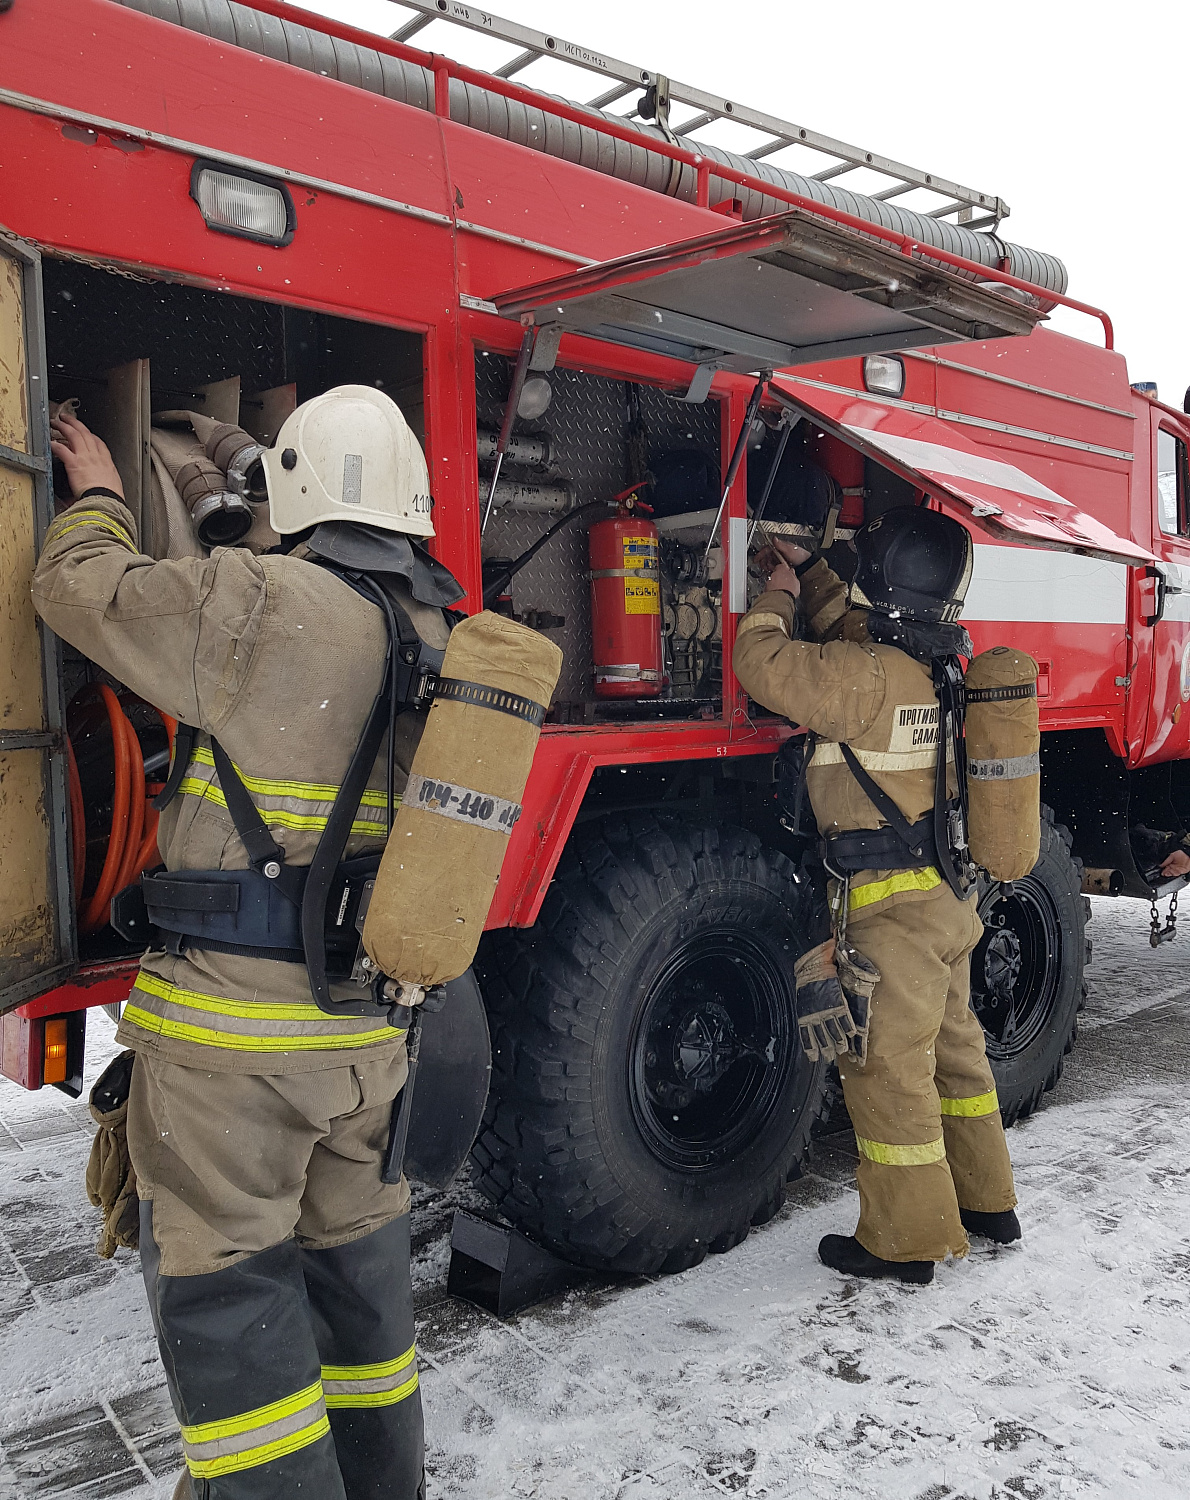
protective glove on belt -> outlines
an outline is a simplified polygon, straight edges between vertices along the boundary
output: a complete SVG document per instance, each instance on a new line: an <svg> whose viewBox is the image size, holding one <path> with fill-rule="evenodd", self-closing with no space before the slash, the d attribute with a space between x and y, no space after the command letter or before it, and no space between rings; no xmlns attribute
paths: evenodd
<svg viewBox="0 0 1190 1500"><path fill-rule="evenodd" d="M135 1052L125 1051L115 1058L94 1085L89 1100L90 1113L98 1126L86 1171L86 1187L90 1202L103 1211L103 1223L96 1249L100 1258L111 1259L117 1247L139 1248L139 1203L135 1171L130 1161L127 1144L127 1108Z"/></svg>
<svg viewBox="0 0 1190 1500"><path fill-rule="evenodd" d="M841 947L833 937L804 953L795 964L796 997L795 1006L802 1045L808 1059L815 1062L821 1056L830 1061L847 1054L862 1068L866 1061L871 998L881 974L864 956L845 942Z"/></svg>

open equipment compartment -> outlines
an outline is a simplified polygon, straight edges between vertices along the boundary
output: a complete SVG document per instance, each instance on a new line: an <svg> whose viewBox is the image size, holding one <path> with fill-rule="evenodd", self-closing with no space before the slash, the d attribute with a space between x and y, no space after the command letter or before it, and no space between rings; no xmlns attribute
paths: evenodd
<svg viewBox="0 0 1190 1500"><path fill-rule="evenodd" d="M191 410L239 424L260 442L270 443L292 406L340 383L368 384L394 395L420 439L424 433L422 338L416 333L46 257L43 294L50 402L77 398L79 416L107 442L118 464L147 551L164 556L164 538L154 535L146 497L151 480L150 429L153 413ZM163 715L114 682L81 652L62 643L62 687L86 835L79 836L75 797L74 860L85 867L75 881L80 917L79 958L85 963L133 956L129 945L112 930L94 898L109 853L117 775L113 725L117 711L131 724L149 792L164 781L171 748ZM52 476L59 506L69 502L69 487L57 463ZM267 516L257 515L250 538L268 541ZM147 851L154 826L148 813L141 829ZM202 552L193 538L191 555Z"/></svg>
<svg viewBox="0 0 1190 1500"><path fill-rule="evenodd" d="M667 536L669 517L645 513L646 523L658 526L661 594L658 624L664 640L665 677L659 694L645 698L597 699L593 682L589 528L602 517L596 509L561 529L511 581L507 606L555 640L565 655L551 716L552 721L700 716L704 711L719 713L722 685L720 644L721 616L718 606L722 567L718 547L709 559L715 621L701 621L706 646L697 676L674 670L675 645L682 656L677 616L680 599L706 572L703 556L719 498L720 408L716 400L693 404L656 387L557 366L548 374L550 401L541 416L518 418L483 543L484 565L519 556L569 511L592 502L607 502L606 516L615 515L614 498L635 484L646 503L655 497L648 477L679 454L692 455L692 466L714 474L710 499L692 487L681 509L708 515L688 546ZM492 470L491 457L512 381L512 361L481 349L475 357L481 498L487 496Z"/></svg>

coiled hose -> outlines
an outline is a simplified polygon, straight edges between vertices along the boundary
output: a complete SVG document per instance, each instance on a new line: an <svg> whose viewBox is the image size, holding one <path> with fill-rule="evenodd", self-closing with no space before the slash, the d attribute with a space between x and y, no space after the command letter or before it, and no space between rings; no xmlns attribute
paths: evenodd
<svg viewBox="0 0 1190 1500"><path fill-rule="evenodd" d="M68 735L67 748L74 891L80 935L93 935L108 924L112 898L160 859L157 847L158 814L151 802L164 783L148 782L140 739L115 690L104 683L89 683L79 690L69 705L79 724L78 734L88 733L106 716L112 745L113 779L112 814L102 868L93 890L86 896L87 832L85 806L74 743ZM172 758L177 725L171 717L156 709L165 728Z"/></svg>

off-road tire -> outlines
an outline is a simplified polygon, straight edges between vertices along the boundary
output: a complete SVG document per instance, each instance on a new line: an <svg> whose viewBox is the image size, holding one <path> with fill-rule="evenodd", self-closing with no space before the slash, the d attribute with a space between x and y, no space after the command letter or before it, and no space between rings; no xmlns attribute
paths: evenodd
<svg viewBox="0 0 1190 1500"><path fill-rule="evenodd" d="M572 837L534 928L490 933L476 963L492 1030L493 1069L488 1108L472 1155L479 1184L501 1213L531 1237L579 1265L632 1273L677 1272L737 1244L780 1209L786 1181L800 1170L822 1102L824 1066L807 1062L793 1016L793 966L806 925L807 888L788 859L738 827L702 826L644 816L608 819ZM786 1010L785 1031L723 1064L751 1035L749 1017L774 1013ZM668 1102L675 1089L694 1103L678 1103L675 1131L707 1118L705 1161L694 1161L704 1137L667 1141ZM752 1087L756 1108L715 1145L710 1135ZM658 1082L657 1069L691 1057L710 1056L700 1093L678 1066ZM712 1051L689 1050L685 1039L703 1037L719 1026ZM729 1101L717 1115L706 1099Z"/></svg>
<svg viewBox="0 0 1190 1500"><path fill-rule="evenodd" d="M989 1059L996 1082L1002 1118L1006 1127L1030 1115L1060 1079L1065 1061L1077 1038L1078 1015L1085 1001L1084 967L1090 961L1091 947L1086 931L1091 903L1081 894L1082 866L1071 854L1072 835L1056 822L1050 808L1042 807L1040 856L1032 872L1016 885L1006 903L993 885L982 890L979 908L986 934L972 957L972 1003L984 1026ZM1003 917L1021 960L1020 975L1012 990L1023 1023L1016 1037L997 1035L1005 1011L993 1004L988 979L988 951Z"/></svg>

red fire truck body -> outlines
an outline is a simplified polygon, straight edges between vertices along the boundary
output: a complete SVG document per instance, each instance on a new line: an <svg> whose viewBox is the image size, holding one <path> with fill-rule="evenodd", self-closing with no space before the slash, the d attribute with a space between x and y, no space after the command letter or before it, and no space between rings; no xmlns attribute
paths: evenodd
<svg viewBox="0 0 1190 1500"><path fill-rule="evenodd" d="M365 359L365 330L392 331L420 422L436 501L434 549L481 607L486 483L476 452L489 391L550 307L524 292L654 248L707 242L688 263L736 253L739 200L717 196L730 175L666 141L650 144L660 171L680 163L698 177L691 202L451 119L451 80L488 88L511 109L532 103L558 123L600 129L607 153L645 151L628 127L594 123L589 111L267 0L239 17L287 16L339 52L339 79L186 28L109 0L16 0L0 14L0 229L25 278L26 333L34 347L44 312L54 329L90 295L105 306L114 364L143 353L128 328L151 289L185 336L182 294L284 310L287 349L305 327L333 328L317 350L327 382L352 376L333 361L344 340ZM900 392L867 389L861 334L853 354L780 368L761 414L772 420L782 401L802 414L802 429L845 444L852 525L871 512L874 473L900 503L926 500L955 514L975 533L977 564L965 618L977 647L1017 645L1038 659L1046 802L1069 833L1049 839L1062 870L1008 910L989 895L986 996L1015 1017L998 1037L1004 1071L1019 1070L1012 1116L1031 1109L1069 1047L1082 983L1084 888L1154 894L1129 842L1133 824L1177 828L1190 740L1190 421L1133 389L1101 315L1108 348L1028 326L1062 295L1035 291L1032 317L1015 328L1007 310L1029 306L1026 281L994 265L978 284L1005 309L1004 336L937 343L920 330L884 344L904 369ZM713 827L725 805L765 846L787 847L771 808L770 759L790 728L748 704L730 669L735 625L746 602L747 464L727 494L714 694L683 714L597 713L581 690L546 725L488 924L494 939L534 954L557 924L547 905L560 863L572 881L596 817L663 818L667 796L681 817ZM21 937L14 893L9 957L0 958L6 1001L3 1071L27 1086L81 1077L81 1026L70 1023L66 1071L45 1072L46 1021L122 1000L136 971L133 954L77 949L65 857L62 689L47 666L45 715L34 726L6 713L0 760L37 755L46 769L41 816L51 874L39 905L45 930L32 946ZM550 378L568 389L598 392L632 383L700 416L699 434L725 474L761 364L722 358L700 408L684 405L695 363L608 336L595 315L562 322ZM509 1088L490 1110L478 1154L486 1188L517 1221L583 1260L630 1267L688 1264L701 1252L683 1242L668 1256L634 1255L622 1234L575 1242L516 1194L526 1157L549 1134L541 1081L516 1118L538 1122L511 1142ZM212 229L192 195L202 165L284 188L294 217L287 243L267 244ZM352 49L423 68L428 96L415 104L383 96L375 79L349 77ZM493 1016L497 1093L507 1082L500 1051L517 1052L512 981L481 976ZM34 421L27 445L0 431L13 471L49 483ZM703 1161L657 1152L695 1202L714 1198ZM975 268L937 251L930 263L950 288L975 287ZM918 266L927 250L870 229L868 243ZM34 533L5 545L25 598ZM709 1239L723 1249L768 1211L759 1202ZM49 396L65 398L71 373L50 342ZM823 224L843 235L859 223L823 207ZM1035 1034L1014 1051L1013 1033L1024 1016ZM0 377L16 368L0 330ZM15 797L3 815L19 821L31 808ZM564 295L578 306L591 287L573 282ZM819 1082L802 1080L806 1118ZM1032 987L1013 1013L1012 983ZM513 959L485 959L489 977Z"/></svg>

